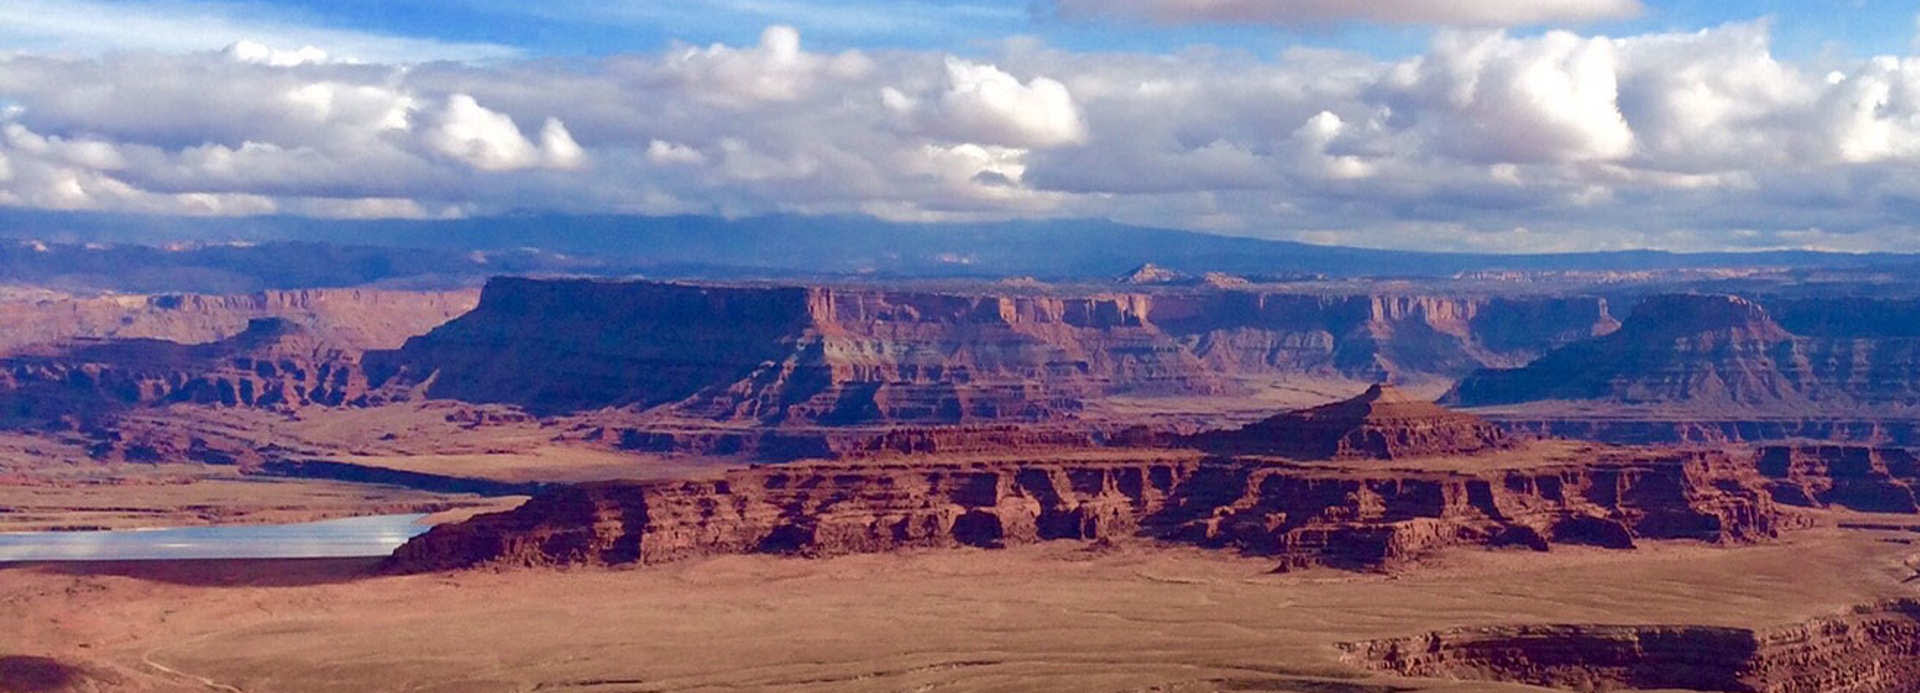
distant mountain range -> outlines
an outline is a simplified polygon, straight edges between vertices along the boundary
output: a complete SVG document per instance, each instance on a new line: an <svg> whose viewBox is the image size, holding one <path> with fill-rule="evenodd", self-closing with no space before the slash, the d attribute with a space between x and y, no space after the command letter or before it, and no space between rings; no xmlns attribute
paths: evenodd
<svg viewBox="0 0 1920 693"><path fill-rule="evenodd" d="M22 241L0 245L0 283L74 283L132 290L241 290L319 286L470 283L491 274L553 273L670 278L790 278L862 276L876 278L972 278L1030 276L1045 280L1107 280L1147 263L1189 276L1212 272L1261 276L1293 275L1442 277L1474 272L1643 271L1688 268L1771 267L1807 269L1854 269L1920 265L1920 255L1774 251L1743 253L1680 253L1640 251L1520 255L1417 252L1328 246L1131 226L1097 219L928 224L891 222L861 217L770 216L753 218L525 215L449 220L327 220L298 217L193 218L0 209L0 236Z"/></svg>

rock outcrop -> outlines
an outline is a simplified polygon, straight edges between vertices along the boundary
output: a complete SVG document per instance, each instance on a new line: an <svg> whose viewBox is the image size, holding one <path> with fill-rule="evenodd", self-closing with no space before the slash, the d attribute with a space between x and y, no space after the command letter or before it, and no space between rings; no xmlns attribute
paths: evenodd
<svg viewBox="0 0 1920 693"><path fill-rule="evenodd" d="M517 509L435 528L398 549L387 563L392 571L415 572L488 565L650 564L716 554L759 552L826 554L885 551L908 546L1000 546L1056 539L1092 539L1139 535L1273 556L1286 568L1324 565L1354 569L1394 569L1442 548L1515 544L1543 551L1558 542L1627 548L1644 538L1681 538L1717 542L1754 542L1796 525L1797 518L1780 513L1747 463L1716 452L1595 451L1587 459L1526 468L1458 470L1269 463L1164 452L1101 459L1046 462L802 464L745 469L711 481L642 481L587 484L547 491Z"/></svg>
<svg viewBox="0 0 1920 693"><path fill-rule="evenodd" d="M1782 412L1777 414L1759 413L1612 410L1606 409L1565 413L1535 412L1523 408L1515 411L1483 411L1478 413L1511 434L1545 438L1577 439L1617 445L1770 443L1811 440L1832 441L1841 444L1865 444L1883 446L1920 446L1920 421L1895 414L1874 418L1871 410L1856 411L1853 416Z"/></svg>
<svg viewBox="0 0 1920 693"><path fill-rule="evenodd" d="M1920 484L1920 462L1910 449L1838 445L1763 446L1757 453L1756 463L1760 473L1771 480L1770 489L1775 499L1786 504L1813 507L1837 506L1865 512L1920 513L1920 497L1916 496L1915 486Z"/></svg>
<svg viewBox="0 0 1920 693"><path fill-rule="evenodd" d="M1155 295L1149 319L1214 370L1232 374L1292 373L1342 376L1376 382L1391 377L1405 383L1430 378L1455 379L1484 368L1510 368L1525 365L1554 347L1608 333L1619 327L1605 299L1593 297L1483 297L1409 294L1329 294L1217 291Z"/></svg>
<svg viewBox="0 0 1920 693"><path fill-rule="evenodd" d="M1116 283L1130 285L1150 285L1171 284L1189 280L1188 276L1182 273L1165 268L1152 263L1145 263L1115 278Z"/></svg>
<svg viewBox="0 0 1920 693"><path fill-rule="evenodd" d="M1479 371L1461 381L1443 402L1463 406L1503 405L1548 400L1596 401L1612 405L1659 407L1707 415L1765 412L1797 415L1834 414L1861 415L1860 409L1901 410L1920 405L1920 337L1905 335L1876 322L1863 324L1852 334L1833 322L1814 319L1806 307L1795 303L1795 323L1818 333L1812 336L1791 333L1754 302L1731 295L1663 295L1646 299L1617 332L1564 346L1519 369Z"/></svg>
<svg viewBox="0 0 1920 693"><path fill-rule="evenodd" d="M1476 416L1448 410L1433 403L1408 396L1391 385L1376 384L1354 398L1307 409L1283 413L1235 430L1204 433L1191 437L1190 442L1204 449L1242 454L1265 454L1301 459L1386 459L1476 454L1512 446L1512 441L1496 426Z"/></svg>
<svg viewBox="0 0 1920 693"><path fill-rule="evenodd" d="M1920 689L1920 601L1898 600L1859 607L1849 612L1792 624L1757 629L1677 625L1555 625L1472 627L1344 645L1349 662L1373 669L1407 676L1509 681L1576 690L1605 690L1617 688L1734 691L1757 693L1901 693Z"/></svg>
<svg viewBox="0 0 1920 693"><path fill-rule="evenodd" d="M1117 393L1194 395L1233 392L1245 378L1303 375L1338 377L1453 377L1483 366L1521 363L1553 346L1613 328L1602 299L1494 299L1405 296L1332 296L1205 290L1168 294L1118 293L1048 296L1014 293L941 294L864 288L699 286L655 283L497 279L488 285L476 310L390 352L375 352L366 359L377 383L422 387L427 396L516 405L546 415L607 408L652 409L708 420L843 426L882 423L917 425L1001 421L1045 421L1075 416L1089 399Z"/></svg>
<svg viewBox="0 0 1920 693"><path fill-rule="evenodd" d="M255 318L282 318L342 347L354 349L391 349L471 309L478 301L478 290L434 291L404 291L361 289L306 289L223 295L185 294L120 294L100 296L79 296L50 291L0 291L0 352L7 355L32 346L53 346L79 339L152 339L188 344L215 342L238 334Z"/></svg>
<svg viewBox="0 0 1920 693"><path fill-rule="evenodd" d="M285 319L255 319L238 335L217 342L189 345L146 339L84 341L0 359L0 420L38 422L53 420L92 420L130 406L183 402L289 410L310 406L337 406L353 403L364 404L368 388L355 351L334 346Z"/></svg>

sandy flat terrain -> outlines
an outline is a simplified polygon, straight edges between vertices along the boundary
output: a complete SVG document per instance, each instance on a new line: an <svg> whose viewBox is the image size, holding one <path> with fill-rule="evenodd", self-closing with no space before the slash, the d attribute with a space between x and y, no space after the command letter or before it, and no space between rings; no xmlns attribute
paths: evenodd
<svg viewBox="0 0 1920 693"><path fill-rule="evenodd" d="M334 455L323 459L404 471L510 482L548 482L571 483L617 479L695 478L715 475L746 464L738 460L676 455L657 455L613 451L582 446L543 445L516 452L487 454Z"/></svg>
<svg viewBox="0 0 1920 693"><path fill-rule="evenodd" d="M93 458L79 437L0 432L0 532L13 531L171 527L213 524L289 523L358 515L427 512L466 508L506 509L525 498L495 498L335 480L285 478L248 474L237 466L190 463L123 462ZM520 449L488 451L475 444L448 452L325 455L319 450L312 457L415 472L509 482L574 482L621 478L692 477L715 473L739 462L688 457L635 455L588 448L529 443L533 436L519 432ZM221 421L230 427L250 423L241 415Z"/></svg>
<svg viewBox="0 0 1920 693"><path fill-rule="evenodd" d="M1043 690L1246 690L1335 692L1530 690L1485 684L1383 679L1342 665L1333 643L1461 625L1544 622L1771 624L1831 613L1851 604L1916 592L1902 582L1912 533L1814 530L1777 544L1733 550L1667 542L1631 552L1563 548L1552 553L1466 551L1448 555L1431 568L1397 577L1320 571L1275 576L1268 561L1197 549L1131 543L1117 548L1062 541L1007 550L935 550L817 559L741 556L629 570L508 571L369 578L367 561L199 562L0 566L0 667L64 674L73 687L107 683L127 689L284 691Z"/></svg>
<svg viewBox="0 0 1920 693"><path fill-rule="evenodd" d="M0 532L87 529L121 529L226 524L290 523L362 515L431 512L468 507L502 508L503 500L464 494L433 493L397 487L327 481L265 478L180 465L184 469L172 470L163 467L138 476L124 476L64 484L29 485L12 483L0 484Z"/></svg>

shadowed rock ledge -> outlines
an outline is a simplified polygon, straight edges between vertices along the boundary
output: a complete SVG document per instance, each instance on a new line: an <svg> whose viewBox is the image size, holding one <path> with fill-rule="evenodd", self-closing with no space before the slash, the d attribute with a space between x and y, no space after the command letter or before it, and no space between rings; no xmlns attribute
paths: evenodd
<svg viewBox="0 0 1920 693"><path fill-rule="evenodd" d="M1523 546L1543 551L1560 542L1630 549L1640 539L1691 539L1729 544L1767 539L1801 521L1780 511L1749 463L1715 451L1597 451L1584 459L1510 468L1391 468L1366 464L1312 464L1219 458L1168 450L1090 460L888 464L800 464L744 469L710 481L629 481L586 484L547 491L514 510L438 527L398 548L385 567L400 573L488 566L652 564L717 554L778 553L821 555L886 551L906 547L1001 546L1057 539L1092 539L1140 536L1277 557L1282 568L1323 566L1375 571L1403 567L1436 550L1458 546Z"/></svg>
<svg viewBox="0 0 1920 693"><path fill-rule="evenodd" d="M1736 691L1756 693L1900 693L1920 689L1920 602L1897 599L1799 623L1757 629L1676 625L1541 625L1462 628L1344 645L1349 663L1408 676L1510 681L1577 690L1604 690L1616 688Z"/></svg>

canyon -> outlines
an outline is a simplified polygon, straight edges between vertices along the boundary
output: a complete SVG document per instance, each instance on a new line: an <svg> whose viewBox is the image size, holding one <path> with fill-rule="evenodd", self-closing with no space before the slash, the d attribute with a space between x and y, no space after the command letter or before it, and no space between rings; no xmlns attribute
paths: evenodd
<svg viewBox="0 0 1920 693"><path fill-rule="evenodd" d="M932 293L825 287L751 287L501 279L488 283L475 310L392 351L368 354L368 369L377 382L426 383L427 396L511 404L545 415L604 408L654 409L697 419L828 425L1041 421L1080 414L1090 399L1114 394L1244 395L1251 380L1296 376L1370 380L1392 373L1408 381L1457 377L1482 366L1521 364L1555 346L1614 328L1604 300L1596 298L1453 298L1407 295L1321 295L1248 292L1036 294Z"/></svg>
<svg viewBox="0 0 1920 693"><path fill-rule="evenodd" d="M734 471L709 480L613 481L570 486L539 493L521 508L436 528L398 548L387 567L411 573L486 565L652 564L727 553L767 552L818 555L888 551L911 547L1002 546L1058 539L1110 540L1138 535L1277 557L1283 568L1319 566L1387 570L1416 563L1422 555L1457 546L1521 546L1544 552L1561 541L1631 549L1638 539L1690 539L1723 544L1764 540L1808 521L1775 505L1779 495L1809 506L1858 494L1791 495L1789 489L1830 489L1871 474L1859 465L1818 463L1847 453L1769 448L1758 463L1718 450L1621 449L1562 443L1517 444L1483 420L1412 399L1392 387L1376 385L1349 400L1266 419L1232 431L1175 439L1165 447L1000 456L882 458L854 463L796 463ZM1910 456L1894 472L1912 474ZM1890 489L1905 482L1881 478Z"/></svg>
<svg viewBox="0 0 1920 693"><path fill-rule="evenodd" d="M1776 321L1764 305L1735 295L1659 295L1642 302L1616 332L1559 347L1524 367L1480 370L1462 379L1441 401L1477 410L1518 430L1620 442L1719 441L1820 438L1900 445L1914 444L1912 425L1920 398L1920 342L1902 322L1912 302L1857 299L1779 301L1787 320Z"/></svg>
<svg viewBox="0 0 1920 693"><path fill-rule="evenodd" d="M6 527L138 526L131 497L181 499L150 516L212 523L402 510L460 510L381 560L283 568L314 582L269 586L252 565L0 567L0 596L59 593L63 603L89 603L91 584L126 600L116 614L193 642L170 647L107 623L32 627L53 648L17 665L93 681L180 683L138 663L146 655L235 687L312 691L371 670L275 670L275 650L304 642L273 615L240 617L243 584L332 604L395 632L442 633L419 608L450 609L468 629L481 609L435 584L487 584L567 614L580 610L539 596L563 583L596 594L608 610L678 614L633 584L710 601L706 636L741 638L767 621L740 615L763 607L784 613L811 595L778 593L783 575L857 576L910 601L937 583L974 596L937 614L990 641L993 625L957 615L969 608L1016 612L1006 594L1092 585L1153 595L1204 612L1172 584L1248 606L1376 591L1408 601L1358 622L1333 613L1282 646L1284 669L1259 669L1226 648L1203 679L1153 667L1126 681L1208 688L1249 675L1282 690L1419 690L1437 676L1579 688L1692 687L1715 691L1905 690L1920 672L1860 663L1911 656L1920 640L1903 573L1920 523L1920 459L1908 446L1911 352L1900 301L1707 294L1437 290L1391 282L1337 286L1171 279L1146 271L1127 284L673 282L501 277L468 291L305 290L230 296L6 294L0 304L27 325L0 346L0 475L18 483L0 498ZM470 689L749 679L694 663L616 664L617 642L672 635L654 618L580 626L588 648L608 648L559 679L509 668L476 675ZM772 683L935 682L1015 665L1004 651L953 661L901 656L848 669L776 651ZM1184 611L1141 603L1100 605L1096 592L1071 598L1095 643ZM886 581L905 565L993 580L1001 568L1060 582L1006 582L996 594L922 575L912 585ZM185 600L226 600L227 623L158 620ZM1820 592L1794 584L1808 555L1825 565ZM384 640L349 621L328 620L321 633ZM395 665L430 679L453 675L425 659ZM1051 660L1016 665L1076 677L1089 671ZM1156 582L1186 569L1206 572L1206 583ZM1790 593L1806 603L1775 616L1765 608ZM509 637L498 650L551 661ZM812 617L868 612L847 600ZM1415 598L1397 583L1437 586ZM1542 600L1516 610L1513 593Z"/></svg>

